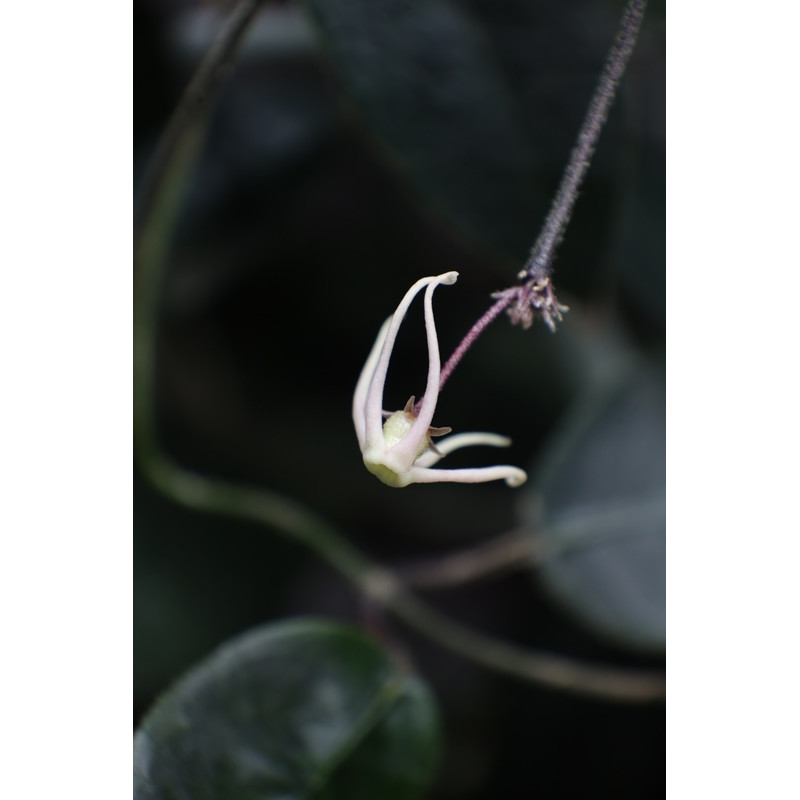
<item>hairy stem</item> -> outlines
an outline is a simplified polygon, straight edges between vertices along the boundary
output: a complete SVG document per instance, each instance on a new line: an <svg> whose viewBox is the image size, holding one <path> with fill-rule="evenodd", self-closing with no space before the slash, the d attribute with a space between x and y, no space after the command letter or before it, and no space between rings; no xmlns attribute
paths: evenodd
<svg viewBox="0 0 800 800"><path fill-rule="evenodd" d="M597 142L637 39L638 33L646 6L646 0L629 0L624 10L616 38L609 52L605 65L590 103L552 206L523 270L525 279L540 282L550 277L555 251L561 240L570 218L582 182L590 165Z"/></svg>
<svg viewBox="0 0 800 800"><path fill-rule="evenodd" d="M501 298L494 303L472 327L447 361L441 371L440 380L440 391L464 355L478 337L488 326L509 304L511 298Z"/></svg>
<svg viewBox="0 0 800 800"><path fill-rule="evenodd" d="M493 304L474 324L456 348L441 370L439 384L439 393L459 362L478 337L488 326L511 302L512 297L502 297ZM414 413L418 414L424 400L424 396L414 405Z"/></svg>

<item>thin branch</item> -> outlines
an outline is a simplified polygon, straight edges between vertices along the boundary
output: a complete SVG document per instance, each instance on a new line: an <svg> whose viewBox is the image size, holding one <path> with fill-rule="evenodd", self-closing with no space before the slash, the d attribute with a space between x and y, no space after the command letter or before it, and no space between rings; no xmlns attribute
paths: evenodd
<svg viewBox="0 0 800 800"><path fill-rule="evenodd" d="M659 700L665 696L665 678L653 671L614 668L585 662L536 650L522 648L472 630L440 614L397 585L397 593L383 601L387 608L413 628L438 644L477 664L520 679L584 695L616 700L637 702Z"/></svg>
<svg viewBox="0 0 800 800"><path fill-rule="evenodd" d="M422 589L442 589L473 582L496 576L519 568L526 568L532 565L536 560L534 541L527 531L515 531L464 550L442 556L427 562L406 566L398 570L400 577L409 585Z"/></svg>
<svg viewBox="0 0 800 800"><path fill-rule="evenodd" d="M186 88L150 161L139 192L136 210L137 228L147 221L154 207L155 200L162 189L177 150L186 136L187 132L210 105L209 100L216 95L227 74L227 68L232 62L240 44L255 15L265 3L265 0L240 0L232 10Z"/></svg>
<svg viewBox="0 0 800 800"><path fill-rule="evenodd" d="M551 276L553 259L568 223L582 182L589 167L597 142L637 39L639 29L646 7L646 0L630 0L623 12L617 36L607 58L605 65L590 103L556 196L541 231L523 271L525 278L541 283Z"/></svg>
<svg viewBox="0 0 800 800"><path fill-rule="evenodd" d="M608 667L540 651L522 648L475 631L443 615L415 596L395 573L372 562L361 554L334 528L296 502L267 491L251 489L196 475L178 466L162 455L146 459L141 466L147 475L166 496L192 509L224 514L265 524L288 539L304 544L348 578L364 595L431 640L470 661L515 678L585 695L623 701L642 702L662 699L665 693L664 676L652 671Z"/></svg>
<svg viewBox="0 0 800 800"><path fill-rule="evenodd" d="M134 432L137 450L142 453L158 450L155 431L154 394L155 331L164 261L171 231L186 188L186 182L200 150L205 133L207 117L236 53L258 10L265 4L265 0L239 0L226 19L220 31L192 77L156 149L143 180L136 207L133 245L135 294L134 331Z"/></svg>
<svg viewBox="0 0 800 800"><path fill-rule="evenodd" d="M539 523L531 530L531 524L471 547L426 561L406 565L396 570L400 578L409 585L421 589L443 589L489 578L520 568L532 569L555 557L584 548L615 541L633 534L641 528L640 522L664 507L664 492L656 492L634 502L602 504L574 512L544 526Z"/></svg>
<svg viewBox="0 0 800 800"><path fill-rule="evenodd" d="M189 508L251 520L305 545L330 564L372 600L386 608L416 630L467 659L517 678L589 695L631 701L660 699L664 693L663 677L655 673L604 667L532 650L526 650L473 631L445 617L416 598L394 573L369 561L336 530L296 502L266 490L255 490L194 474L172 461L162 450L155 431L153 390L158 320L158 294L162 281L168 236L204 131L203 113L221 84L222 72L261 3L254 0L244 0L235 7L223 33L204 60L187 91L159 150L141 209L133 249L138 273L137 302L134 311L134 402L137 459L145 476L167 497Z"/></svg>

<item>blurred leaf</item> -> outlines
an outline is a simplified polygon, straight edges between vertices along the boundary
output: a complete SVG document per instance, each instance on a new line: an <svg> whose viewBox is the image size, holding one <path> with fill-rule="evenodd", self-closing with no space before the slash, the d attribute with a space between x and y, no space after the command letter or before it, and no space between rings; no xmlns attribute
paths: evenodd
<svg viewBox="0 0 800 800"><path fill-rule="evenodd" d="M619 238L619 262L623 267L622 275L625 290L639 311L645 314L656 324L663 327L666 319L665 278L665 253L666 243L664 222L666 209L665 196L666 189L663 153L646 153L639 156L637 168L632 170L633 182L628 192L620 214L617 234Z"/></svg>
<svg viewBox="0 0 800 800"><path fill-rule="evenodd" d="M494 60L514 101L516 117L540 165L561 172L596 84L608 50L613 40L623 5L619 0L572 0L567 4L560 0L460 0L457 4L477 23L490 45ZM615 166L601 151L591 170L596 174L598 169L606 173ZM616 122L612 120L610 130L604 130L602 151L609 152L609 137L616 138Z"/></svg>
<svg viewBox="0 0 800 800"><path fill-rule="evenodd" d="M587 624L599 632L633 648L662 652L665 646L665 402L663 373L654 369L639 371L594 392L566 425L544 461L535 488L527 494L524 513L534 532L534 544L542 581L555 598Z"/></svg>
<svg viewBox="0 0 800 800"><path fill-rule="evenodd" d="M288 800L313 797L328 800L410 800L421 797L432 776L438 746L436 714L428 689L417 679L402 672L377 643L353 629L323 621L293 621L258 628L226 644L182 678L146 717L134 740L134 784L136 800Z"/></svg>
<svg viewBox="0 0 800 800"><path fill-rule="evenodd" d="M307 5L319 27L342 83L374 130L418 188L468 234L496 248L519 255L532 243L531 222L545 205L537 193L533 155L522 132L511 98L486 40L461 5L439 0L411 4L403 0L384 0L378 6L370 0L307 0Z"/></svg>

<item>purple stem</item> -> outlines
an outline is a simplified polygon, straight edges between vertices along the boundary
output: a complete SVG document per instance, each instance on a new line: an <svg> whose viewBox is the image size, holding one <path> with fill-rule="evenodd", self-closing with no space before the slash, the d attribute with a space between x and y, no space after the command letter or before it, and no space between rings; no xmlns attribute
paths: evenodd
<svg viewBox="0 0 800 800"><path fill-rule="evenodd" d="M590 165L596 145L635 45L646 6L646 0L629 0L624 10L616 38L607 57L606 62L591 100L556 196L540 233L534 245L526 265L527 278L540 281L551 275L554 253L562 238L568 223L583 180Z"/></svg>
<svg viewBox="0 0 800 800"><path fill-rule="evenodd" d="M439 391L443 388L446 382L466 352L486 328L511 302L513 296L509 295L497 300L476 322L461 341L443 367L440 374ZM415 405L414 412L418 413L424 399L424 395Z"/></svg>

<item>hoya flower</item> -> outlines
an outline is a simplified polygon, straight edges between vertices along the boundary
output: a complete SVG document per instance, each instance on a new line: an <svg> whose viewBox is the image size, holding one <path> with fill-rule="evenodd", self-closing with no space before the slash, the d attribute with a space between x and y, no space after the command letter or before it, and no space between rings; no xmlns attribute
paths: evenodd
<svg viewBox="0 0 800 800"><path fill-rule="evenodd" d="M520 486L528 477L520 468L506 465L467 469L431 469L440 459L459 448L472 445L509 446L509 438L489 433L469 433L450 436L433 445L432 438L450 433L451 429L431 427L440 388L440 355L432 307L433 292L439 284L451 285L457 281L458 272L449 272L420 279L406 293L393 315L383 324L359 378L353 398L353 420L365 467L385 484L399 488L414 483L450 482L479 483L502 479L510 486ZM427 383L423 399L417 410L413 396L402 410L387 414L383 410L383 393L388 367L399 328L413 299L425 287L424 309L429 361Z"/></svg>

